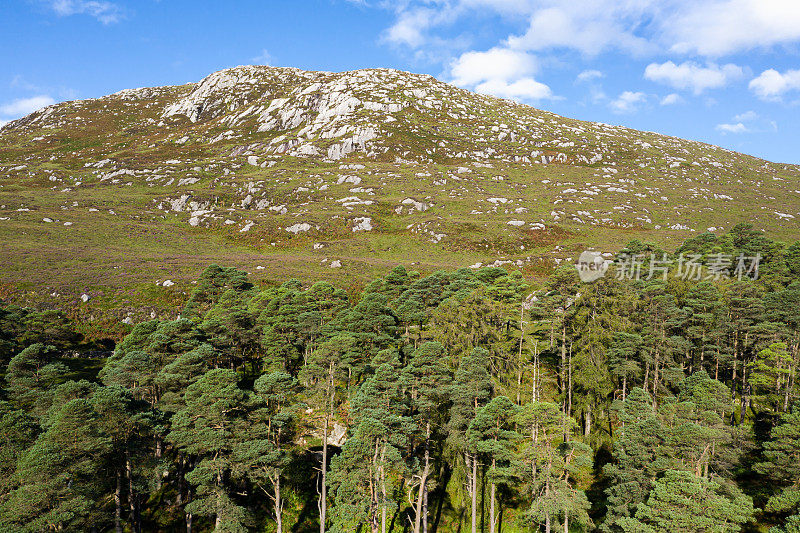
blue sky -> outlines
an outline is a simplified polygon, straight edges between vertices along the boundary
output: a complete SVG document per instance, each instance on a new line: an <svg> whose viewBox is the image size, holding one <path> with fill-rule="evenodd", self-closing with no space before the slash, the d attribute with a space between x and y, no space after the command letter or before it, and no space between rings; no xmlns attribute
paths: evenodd
<svg viewBox="0 0 800 533"><path fill-rule="evenodd" d="M712 143L775 161L800 163L800 0L271 0L253 1L115 0L4 0L0 8L0 122L10 120L55 101L102 96L126 88L192 82L225 67L252 63L335 71L372 67L390 67L429 74L462 87L514 99L570 117L613 123Z"/></svg>

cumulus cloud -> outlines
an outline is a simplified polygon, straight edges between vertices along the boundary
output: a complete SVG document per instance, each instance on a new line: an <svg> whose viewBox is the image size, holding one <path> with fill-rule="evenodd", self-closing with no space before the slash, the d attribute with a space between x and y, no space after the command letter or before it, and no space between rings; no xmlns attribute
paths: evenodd
<svg viewBox="0 0 800 533"><path fill-rule="evenodd" d="M610 102L609 106L613 112L620 114L625 114L632 113L638 110L641 106L647 102L647 95L642 92L624 91L615 99Z"/></svg>
<svg viewBox="0 0 800 533"><path fill-rule="evenodd" d="M28 98L18 99L0 106L0 115L8 117L15 118L27 115L39 109L55 103L54 99L46 95L41 95Z"/></svg>
<svg viewBox="0 0 800 533"><path fill-rule="evenodd" d="M397 10L397 18L393 25L384 32L383 40L394 45L403 45L412 48L417 48L428 43L427 30L438 25L451 18L451 13L445 9L440 10L432 8L415 6L416 7L402 6Z"/></svg>
<svg viewBox="0 0 800 533"><path fill-rule="evenodd" d="M675 93L671 93L660 100L660 105L664 106L673 105L683 102L683 100L679 95Z"/></svg>
<svg viewBox="0 0 800 533"><path fill-rule="evenodd" d="M451 71L454 85L473 85L482 81L493 79L506 80L533 75L537 68L535 58L528 53L499 48L494 48L483 52L473 51L465 53L451 63Z"/></svg>
<svg viewBox="0 0 800 533"><path fill-rule="evenodd" d="M663 32L666 42L671 44L671 50L681 53L694 53L705 56L720 56L751 49L791 43L800 40L800 3L795 0L696 0L692 2L680 2L673 0L668 1L676 7L671 16L666 17L663 23Z"/></svg>
<svg viewBox="0 0 800 533"><path fill-rule="evenodd" d="M741 122L733 124L725 123L716 125L716 130L720 131L723 135L726 134L736 134L745 133L751 131Z"/></svg>
<svg viewBox="0 0 800 533"><path fill-rule="evenodd" d="M619 49L639 54L653 50L653 45L645 38L629 30L642 15L642 9L631 2L576 0L569 2L559 2L550 0L540 3L540 7L533 9L529 17L527 30L522 34L509 36L507 40L510 47L520 49L536 51L552 48L562 48L575 49L588 56L593 56L609 49ZM650 0L645 0L639 4L648 4Z"/></svg>
<svg viewBox="0 0 800 533"><path fill-rule="evenodd" d="M791 70L781 73L774 69L769 69L763 72L749 83L750 90L763 100L777 100L781 98L784 93L795 90L800 90L800 70Z"/></svg>
<svg viewBox="0 0 800 533"><path fill-rule="evenodd" d="M700 94L707 89L723 87L732 81L741 78L744 74L743 69L735 64L718 65L711 63L705 66L689 61L677 64L671 60L661 64L651 63L645 69L644 77L652 81L663 83L678 89L691 90L696 94Z"/></svg>
<svg viewBox="0 0 800 533"><path fill-rule="evenodd" d="M621 2L616 0L450 0L404 0L400 2L376 2L372 4L395 11L395 23L386 31L386 40L393 43L418 48L430 43L436 30L449 27L462 18L495 14L516 21L523 20L526 28L521 32L509 35L500 44L515 49L535 52L559 48L576 50L588 56L594 56L608 50L614 49L637 55L669 51L713 58L757 48L766 48L800 42L800 2L793 0L631 0Z"/></svg>
<svg viewBox="0 0 800 533"><path fill-rule="evenodd" d="M123 17L123 10L116 4L102 0L49 0L49 7L59 16L67 16L79 14L85 14L93 17L103 24L109 24L117 22Z"/></svg>
<svg viewBox="0 0 800 533"><path fill-rule="evenodd" d="M533 101L554 97L548 86L535 80L533 76L537 70L537 63L535 57L525 52L496 47L486 51L476 51L466 52L450 63L450 77L453 84L472 89L481 93L522 101Z"/></svg>

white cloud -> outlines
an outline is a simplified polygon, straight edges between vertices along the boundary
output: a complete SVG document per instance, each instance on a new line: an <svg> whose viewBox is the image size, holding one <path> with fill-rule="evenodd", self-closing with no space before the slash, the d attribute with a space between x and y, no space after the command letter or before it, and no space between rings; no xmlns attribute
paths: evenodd
<svg viewBox="0 0 800 533"><path fill-rule="evenodd" d="M742 68L734 64L718 65L711 63L704 67L689 60L678 65L671 60L661 64L651 63L645 69L644 77L652 81L663 83L678 89L690 89L696 94L700 94L707 89L723 87L732 81L743 76L744 72Z"/></svg>
<svg viewBox="0 0 800 533"><path fill-rule="evenodd" d="M519 101L527 101L554 98L551 89L546 85L537 81L532 78L523 78L513 82L496 79L488 80L479 84L475 88L476 92Z"/></svg>
<svg viewBox="0 0 800 533"><path fill-rule="evenodd" d="M15 118L27 115L37 110L52 104L56 102L49 96L43 95L28 98L15 100L11 102L0 106L0 115Z"/></svg>
<svg viewBox="0 0 800 533"><path fill-rule="evenodd" d="M733 120L739 122L745 122L752 121L760 117L755 111L750 110L740 114L734 116Z"/></svg>
<svg viewBox="0 0 800 533"><path fill-rule="evenodd" d="M576 82L589 82L594 80L599 79L604 77L604 75L601 71L597 70L583 70L576 78Z"/></svg>
<svg viewBox="0 0 800 533"><path fill-rule="evenodd" d="M741 122L737 122L739 123L731 124L725 123L716 125L716 129L722 133L723 135L728 133L735 134L745 133L751 131Z"/></svg>
<svg viewBox="0 0 800 533"><path fill-rule="evenodd" d="M548 86L535 80L533 76L537 70L537 63L535 57L525 52L496 47L482 52L476 51L466 52L450 63L450 78L455 85L473 89L477 92L520 101L534 101L554 97Z"/></svg>
<svg viewBox="0 0 800 533"><path fill-rule="evenodd" d="M266 49L262 49L260 54L252 58L254 64L262 65L271 66L273 59L271 55Z"/></svg>
<svg viewBox="0 0 800 533"><path fill-rule="evenodd" d="M688 53L713 58L757 48L766 48L800 42L800 3L796 0L599 0L447 0L399 0L395 2L384 1L371 3L395 12L395 23L386 31L385 38L390 43L417 48L430 44L437 29L454 27L459 19L478 16L485 17L496 14L516 23L521 20L526 24L524 32L510 35L498 43L513 49L536 52L558 48L577 50L589 57L613 49L636 55L658 52ZM447 32L441 32L439 39L446 38Z"/></svg>
<svg viewBox="0 0 800 533"><path fill-rule="evenodd" d="M626 113L632 113L638 110L640 106L647 102L647 94L640 92L624 91L614 100L609 103L609 106L613 112L621 114Z"/></svg>
<svg viewBox="0 0 800 533"><path fill-rule="evenodd" d="M695 53L705 56L716 57L740 51L791 43L800 40L800 3L795 0L696 0L692 2L681 2L677 0L670 0L675 7L671 16L666 17L663 23L663 31L666 42L670 43L672 50L681 53Z"/></svg>
<svg viewBox="0 0 800 533"><path fill-rule="evenodd" d="M397 19L393 25L386 30L383 37L384 41L394 45L403 45L412 48L418 48L427 42L426 31L432 27L441 23L450 17L448 10L440 10L424 7L416 7L409 9L402 5L398 10Z"/></svg>
<svg viewBox="0 0 800 533"><path fill-rule="evenodd" d="M683 100L679 95L675 93L671 93L661 99L660 104L661 106L674 105L683 102Z"/></svg>
<svg viewBox="0 0 800 533"><path fill-rule="evenodd" d="M109 24L117 22L122 18L123 14L122 9L114 3L102 0L50 0L49 4L51 9L59 16L68 16L78 14L88 14L104 24Z"/></svg>
<svg viewBox="0 0 800 533"><path fill-rule="evenodd" d="M450 69L454 84L467 86L476 84L482 81L491 80L508 80L530 76L536 72L536 62L534 57L527 53L500 48L494 48L484 52L471 51L463 54L451 63Z"/></svg>
<svg viewBox="0 0 800 533"><path fill-rule="evenodd" d="M642 37L629 30L642 15L642 6L652 3L652 0L642 0L638 2L618 2L610 0L574 0L570 2L559 2L555 0L546 0L533 9L525 33L508 37L507 42L510 47L519 49L535 51L553 48L562 48L575 49L586 55L593 56L609 49L618 49L640 54L653 49L652 44Z"/></svg>
<svg viewBox="0 0 800 533"><path fill-rule="evenodd" d="M760 98L766 100L777 100L781 98L784 93L794 90L800 90L800 70L788 70L783 74L774 69L769 69L763 72L749 83L749 88Z"/></svg>

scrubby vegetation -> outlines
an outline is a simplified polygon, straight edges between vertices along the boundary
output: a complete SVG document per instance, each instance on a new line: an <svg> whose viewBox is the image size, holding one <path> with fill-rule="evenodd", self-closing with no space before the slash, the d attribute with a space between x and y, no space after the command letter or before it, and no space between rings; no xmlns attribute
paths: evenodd
<svg viewBox="0 0 800 533"><path fill-rule="evenodd" d="M613 269L595 283L581 283L573 266L555 271L541 287L529 287L520 273L490 268L435 272L427 277L399 266L353 295L325 281L308 286L294 280L258 289L243 271L211 265L198 281L177 320L138 322L106 358L97 358L102 344L86 344L63 314L7 307L0 310L0 358L5 375L0 400L0 521L3 531L415 531L671 531L797 531L800 526L800 407L796 377L800 337L800 245L776 243L741 224L724 236L700 235L675 251L696 254L709 266L716 254L761 254L759 278L680 279L673 270L666 279L626 279ZM632 241L625 252L662 252L653 245Z"/></svg>

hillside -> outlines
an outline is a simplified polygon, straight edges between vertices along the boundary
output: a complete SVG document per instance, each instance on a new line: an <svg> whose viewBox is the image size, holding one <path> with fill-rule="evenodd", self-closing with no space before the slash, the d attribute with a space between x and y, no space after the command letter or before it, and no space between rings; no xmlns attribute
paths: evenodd
<svg viewBox="0 0 800 533"><path fill-rule="evenodd" d="M172 312L203 268L213 262L244 269L257 281L332 279L356 286L399 263L423 272L482 264L520 268L528 277L546 273L558 262L573 259L587 246L613 253L634 237L673 250L684 238L701 232L726 230L746 220L778 240L798 236L800 209L800 167L776 164L702 143L608 125L570 119L505 100L471 93L428 77L383 68L334 73L256 66L225 69L190 85L125 90L102 98L56 104L0 128L0 296L21 303L75 305L89 316L108 309L137 318Z"/></svg>

